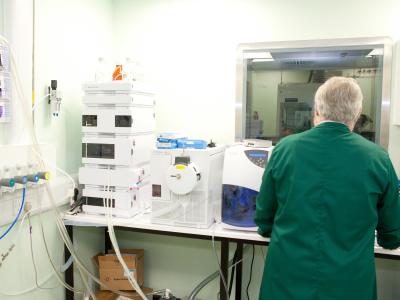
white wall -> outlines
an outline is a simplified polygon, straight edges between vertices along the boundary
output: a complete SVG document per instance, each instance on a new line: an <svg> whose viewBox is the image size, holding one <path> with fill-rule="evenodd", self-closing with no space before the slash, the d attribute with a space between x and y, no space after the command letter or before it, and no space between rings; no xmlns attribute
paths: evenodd
<svg viewBox="0 0 400 300"><path fill-rule="evenodd" d="M238 43L328 38L389 36L395 39L400 37L400 22L398 16L400 12L400 2L393 0L386 0L378 3L374 1L348 1L342 0L331 2L313 0L290 2L273 0L269 1L184 1L180 0L170 1L153 0L149 1L114 0L115 39L116 51L120 57L130 56L143 62L148 79L154 82L159 90L157 108L157 130L182 129L196 137L212 137L227 144L234 140L235 61L236 49ZM392 127L390 149L396 167L400 172L400 152L393 150L398 148L395 137L400 134L400 129Z"/></svg>
<svg viewBox="0 0 400 300"><path fill-rule="evenodd" d="M385 36L400 39L400 2L395 0L373 1L347 0L329 1L307 0L302 1L256 0L217 1L205 0L201 1L173 0L169 1L155 0L144 1L136 0L114 0L114 38L115 50L120 57L131 57L142 62L145 67L147 78L152 81L158 89L157 118L157 127L158 131L169 130L184 130L189 134L196 137L213 138L219 142L230 143L234 141L234 118L236 49L239 43L291 40ZM201 273L186 275L194 267L191 258L199 256L202 262L201 269L215 270L214 260L210 248L206 259L203 252L192 248L194 242L186 241L180 245L187 250L187 257L179 253L179 259L183 263L178 265L165 262L161 266L162 270L168 267L168 278L159 277L159 265L148 263L147 283L154 287L163 287L167 283L181 293L187 291L194 281L201 280ZM378 283L380 300L394 300L400 297L400 292L394 285L399 276L400 266L399 262L388 262L377 260ZM168 248L169 241L157 237L133 236L123 233L123 245L128 246L143 245L149 253L148 262L158 257L173 255L173 250ZM400 127L390 126L390 154L400 175ZM257 269L254 275L258 282L254 282L251 289L251 299L257 299L261 270ZM398 101L399 91L398 72L393 80L395 92L393 102ZM213 299L215 294L214 286L202 294L203 299ZM134 237L138 242L129 242L129 237ZM248 273L243 276L246 283ZM188 264L189 268L185 270L184 264ZM202 271L204 277L208 272ZM179 286L173 283L179 281Z"/></svg>
<svg viewBox="0 0 400 300"><path fill-rule="evenodd" d="M56 278L52 275L53 271L46 254L43 242L40 224L38 216L32 219L32 230L33 248L37 271L38 284L43 287L50 288L46 290L36 289L35 282L34 269L30 252L29 231L28 220L26 219L21 231L21 235L17 238L19 229L11 231L0 243L0 253L5 254L14 241L16 245L14 249L0 267L0 278L1 282L0 289L0 299L5 300L12 300L16 299L21 300L37 300L41 299L45 300L58 299L62 299L64 292L63 288L58 284ZM63 251L61 239L54 227L54 219L51 212L46 212L42 217L46 240L50 250L51 256L55 263L59 266L63 263ZM4 232L5 227L0 227L1 232ZM19 294L13 297L9 294Z"/></svg>
<svg viewBox="0 0 400 300"><path fill-rule="evenodd" d="M99 56L110 56L112 51L112 0L72 0L67 1L61 0L42 0L37 2L36 55L36 97L38 105L35 111L35 124L40 142L56 142L57 150L58 165L71 173L76 173L81 163L81 135L82 83L89 80L94 80L95 67ZM58 80L58 87L62 94L61 115L57 118L49 116L49 105L42 99L47 93L47 89L52 79Z"/></svg>
<svg viewBox="0 0 400 300"><path fill-rule="evenodd" d="M11 64L11 72L18 77L21 83L20 90L24 97L17 97L16 83L13 83L12 90L11 110L12 122L0 124L0 143L4 144L11 143L15 144L22 143L27 143L29 140L26 128L26 124L31 124L31 120L22 113L22 102L27 108L31 102L31 71L32 67L31 54L32 36L31 32L32 16L32 3L24 0L2 0L4 12L4 19L2 19L4 35L9 41L11 50L16 64L16 70Z"/></svg>

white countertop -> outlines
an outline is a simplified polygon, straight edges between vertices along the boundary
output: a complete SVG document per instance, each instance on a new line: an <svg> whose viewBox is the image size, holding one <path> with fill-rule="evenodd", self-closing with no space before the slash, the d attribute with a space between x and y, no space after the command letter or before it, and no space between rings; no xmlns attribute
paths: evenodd
<svg viewBox="0 0 400 300"><path fill-rule="evenodd" d="M269 238L262 237L256 232L235 230L223 228L222 224L216 223L206 229L188 227L161 225L163 224L154 224L150 222L150 214L142 214L144 215L139 215L133 218L123 218L113 217L112 220L114 226L140 229L152 231L168 232L180 234L196 235L220 238L225 238L250 241L265 242L269 241ZM65 225L98 227L103 227L107 226L107 221L105 216L99 215L91 215L83 213L76 215L71 215L65 214L63 217ZM379 254L383 254L396 256L400 256L400 248L393 250L387 250L375 245L375 253Z"/></svg>

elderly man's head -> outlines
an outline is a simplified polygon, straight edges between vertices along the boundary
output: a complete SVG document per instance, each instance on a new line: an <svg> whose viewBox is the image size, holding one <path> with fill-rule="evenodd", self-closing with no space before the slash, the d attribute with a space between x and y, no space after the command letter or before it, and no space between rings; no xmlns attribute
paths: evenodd
<svg viewBox="0 0 400 300"><path fill-rule="evenodd" d="M355 80L351 78L339 77L332 77L323 84L317 91L315 97L315 107L314 124L317 125L324 120L328 120L346 124L353 131L354 126L362 111L362 103L363 97L361 89Z"/></svg>

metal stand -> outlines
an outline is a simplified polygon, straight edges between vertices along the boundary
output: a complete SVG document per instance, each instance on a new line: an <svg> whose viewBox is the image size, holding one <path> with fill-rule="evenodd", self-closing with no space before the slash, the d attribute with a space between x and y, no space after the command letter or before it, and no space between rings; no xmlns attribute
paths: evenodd
<svg viewBox="0 0 400 300"><path fill-rule="evenodd" d="M74 283L73 264L71 264L71 265L65 272L65 280L69 285L73 287ZM73 300L74 298L74 294L71 290L65 289L65 299L68 300ZM64 244L64 256L65 262L67 262L71 255L71 254L66 246ZM66 225L66 228L69 236L72 241L73 241L73 226L71 225Z"/></svg>
<svg viewBox="0 0 400 300"><path fill-rule="evenodd" d="M239 300L241 299L242 289L242 270L243 262L242 264L243 254L243 244L242 242L238 242L237 245L237 261L239 262L235 267L235 300Z"/></svg>
<svg viewBox="0 0 400 300"><path fill-rule="evenodd" d="M107 250L111 250L113 249L109 234L108 233L108 229L106 226L104 229L104 240L105 244L104 253L106 253L109 251Z"/></svg>
<svg viewBox="0 0 400 300"><path fill-rule="evenodd" d="M228 284L228 273L229 253L229 241L226 239L222 239L221 242L221 267L223 278L225 279L225 283ZM220 300L228 300L227 295L227 294L223 280L221 276L220 281Z"/></svg>

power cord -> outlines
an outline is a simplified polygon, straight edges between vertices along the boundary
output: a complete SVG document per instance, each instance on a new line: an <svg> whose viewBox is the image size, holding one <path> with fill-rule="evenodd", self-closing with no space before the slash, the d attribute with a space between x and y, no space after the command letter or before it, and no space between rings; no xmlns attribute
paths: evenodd
<svg viewBox="0 0 400 300"><path fill-rule="evenodd" d="M252 279L253 268L255 253L255 247L253 243L252 248L252 257L250 271L250 275L248 283L246 290L247 299L250 300L249 293L249 289Z"/></svg>

